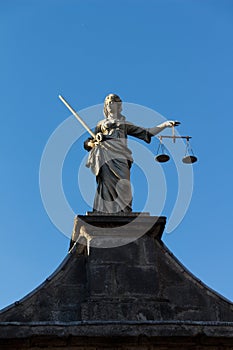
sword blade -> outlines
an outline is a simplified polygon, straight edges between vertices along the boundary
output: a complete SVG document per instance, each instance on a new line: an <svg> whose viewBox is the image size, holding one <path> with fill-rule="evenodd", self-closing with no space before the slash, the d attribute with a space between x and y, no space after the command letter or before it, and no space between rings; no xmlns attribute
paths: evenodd
<svg viewBox="0 0 233 350"><path fill-rule="evenodd" d="M70 105L60 94L58 97L71 112L82 125L89 133L94 139L96 136L93 132L88 126L85 122L78 114Z"/></svg>

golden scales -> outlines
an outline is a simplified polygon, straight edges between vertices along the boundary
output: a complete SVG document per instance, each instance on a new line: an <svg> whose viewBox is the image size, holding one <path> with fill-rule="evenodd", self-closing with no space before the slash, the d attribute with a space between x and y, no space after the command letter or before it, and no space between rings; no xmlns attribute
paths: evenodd
<svg viewBox="0 0 233 350"><path fill-rule="evenodd" d="M175 126L179 126L180 122L175 122L175 124L172 128L172 134L171 136L163 135L159 136L159 145L155 159L158 162L163 163L169 161L170 157L166 152L166 149L163 143L163 138L168 138L172 139L173 143L175 143L177 138L178 139L186 139L186 145L185 154L183 158L182 157L182 162L185 164L191 164L196 162L197 158L194 154L192 149L190 143L191 136L179 136L175 135Z"/></svg>

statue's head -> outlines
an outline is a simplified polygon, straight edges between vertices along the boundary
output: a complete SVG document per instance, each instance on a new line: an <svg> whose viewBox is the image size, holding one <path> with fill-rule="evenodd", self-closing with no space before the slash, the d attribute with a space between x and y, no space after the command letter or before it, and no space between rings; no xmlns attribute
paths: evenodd
<svg viewBox="0 0 233 350"><path fill-rule="evenodd" d="M113 109L114 109L120 114L122 110L122 101L118 95L114 94L110 94L106 96L104 103L104 114L107 119L112 108Z"/></svg>

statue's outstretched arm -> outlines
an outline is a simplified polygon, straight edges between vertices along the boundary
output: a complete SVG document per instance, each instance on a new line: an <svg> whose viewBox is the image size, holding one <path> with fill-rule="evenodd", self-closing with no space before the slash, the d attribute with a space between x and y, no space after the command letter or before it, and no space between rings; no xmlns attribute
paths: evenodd
<svg viewBox="0 0 233 350"><path fill-rule="evenodd" d="M149 131L151 135L155 136L156 135L162 131L166 128L169 127L177 126L181 123L180 122L174 121L166 121L161 124L154 127L148 129L148 131Z"/></svg>

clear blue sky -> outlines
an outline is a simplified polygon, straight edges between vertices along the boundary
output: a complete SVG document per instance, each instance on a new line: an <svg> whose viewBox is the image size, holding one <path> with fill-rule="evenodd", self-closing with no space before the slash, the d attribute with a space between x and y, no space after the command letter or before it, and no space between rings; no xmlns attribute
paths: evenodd
<svg viewBox="0 0 233 350"><path fill-rule="evenodd" d="M100 0L2 0L0 4L0 54L1 124L0 152L1 160L0 187L0 233L0 308L18 300L37 286L53 272L66 255L69 241L51 222L43 206L39 186L39 167L43 150L51 134L70 114L56 97L61 93L79 110L102 102L106 94L114 92L120 95L124 101L143 105L155 110L167 118L181 120L179 132L193 135L192 147L200 159L194 168L194 190L191 204L185 217L177 229L170 234L164 234L164 242L187 268L211 288L233 301L232 252L233 241L232 208L233 187L232 183L233 91L233 2L229 0L122 0L115 2ZM63 178L66 195L75 212L83 214L88 208L80 196L76 180L79 155L85 155L81 141L76 143L68 155ZM171 211L170 194L178 184L167 164L168 201L162 214L169 217ZM142 176L135 166L135 185L139 184ZM147 146L156 153L157 144ZM135 205L140 207L140 198L135 197Z"/></svg>

